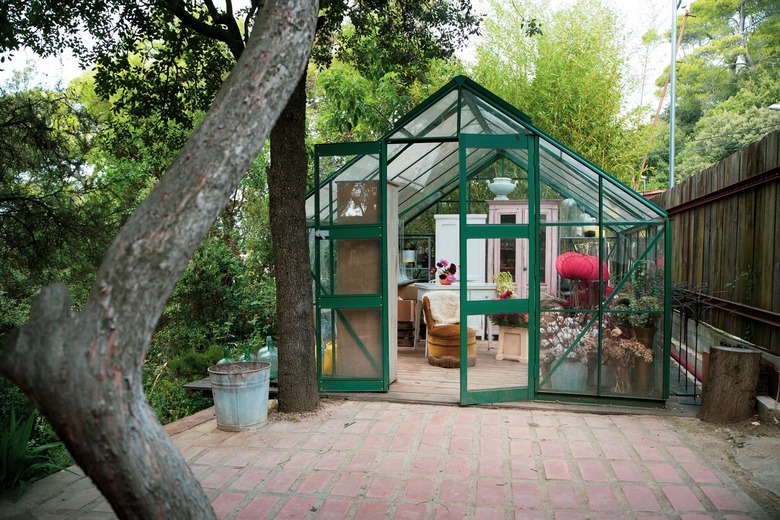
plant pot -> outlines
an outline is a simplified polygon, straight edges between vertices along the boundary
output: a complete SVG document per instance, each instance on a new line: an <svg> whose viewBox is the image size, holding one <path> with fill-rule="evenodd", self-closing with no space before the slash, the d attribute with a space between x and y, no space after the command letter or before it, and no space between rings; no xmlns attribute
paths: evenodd
<svg viewBox="0 0 780 520"><path fill-rule="evenodd" d="M441 279L440 277L439 282L442 285L451 285L452 283L450 280L446 279Z"/></svg>
<svg viewBox="0 0 780 520"><path fill-rule="evenodd" d="M652 391L654 387L654 366L653 362L646 362L641 360L637 360L633 368L633 376L634 382L632 390L632 393L636 395L649 395Z"/></svg>
<svg viewBox="0 0 780 520"><path fill-rule="evenodd" d="M550 376L553 391L580 392L585 390L588 374L588 366L578 361L564 361L558 365Z"/></svg>
<svg viewBox="0 0 780 520"><path fill-rule="evenodd" d="M614 387L616 383L616 375L613 367L605 364L600 365L601 371L601 389L610 389ZM598 365L594 364L593 369L589 364L588 369L589 374L588 379L588 384L595 387L598 381Z"/></svg>
<svg viewBox="0 0 780 520"><path fill-rule="evenodd" d="M209 377L211 382L218 429L226 431L240 431L257 427L263 424L267 419L271 364L267 362L234 362L208 367Z"/></svg>
<svg viewBox="0 0 780 520"><path fill-rule="evenodd" d="M644 345L651 349L653 349L654 338L657 332L657 327L634 327L634 333L637 340Z"/></svg>
<svg viewBox="0 0 780 520"><path fill-rule="evenodd" d="M528 329L523 327L511 327L503 326L499 328L498 350L495 359L500 361L504 359L518 361L524 363L528 363Z"/></svg>

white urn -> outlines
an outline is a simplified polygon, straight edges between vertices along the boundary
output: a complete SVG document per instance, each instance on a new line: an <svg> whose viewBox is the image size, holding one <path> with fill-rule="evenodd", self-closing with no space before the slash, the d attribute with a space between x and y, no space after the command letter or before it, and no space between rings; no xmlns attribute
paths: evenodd
<svg viewBox="0 0 780 520"><path fill-rule="evenodd" d="M497 177L491 180L487 181L486 180L489 190L495 195L494 200L509 200L507 196L510 193L515 189L517 182L507 177Z"/></svg>

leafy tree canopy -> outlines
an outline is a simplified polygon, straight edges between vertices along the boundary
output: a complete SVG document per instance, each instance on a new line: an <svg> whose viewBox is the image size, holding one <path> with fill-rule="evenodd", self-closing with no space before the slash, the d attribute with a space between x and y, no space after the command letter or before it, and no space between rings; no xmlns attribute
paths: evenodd
<svg viewBox="0 0 780 520"><path fill-rule="evenodd" d="M73 282L71 289L83 297L89 287L92 271L103 252L101 245L106 226L102 225L112 210L89 199L97 189L93 174L85 159L93 146L93 134L97 123L70 92L51 92L27 86L25 78L30 74L26 71L0 89L0 231L4 239L0 242L0 293L4 302L0 335L25 319L29 298L49 282L65 279ZM77 294L76 301L84 301Z"/></svg>
<svg viewBox="0 0 780 520"><path fill-rule="evenodd" d="M623 41L614 31L617 21L614 12L600 2L580 1L565 10L553 11L548 2L515 1L509 4L493 0L494 15L485 20L485 35L477 47L477 61L473 74L476 80L529 115L535 125L623 181L637 186L639 181L638 164L642 135L638 130L637 112L625 113L621 110L626 79L623 73L626 61Z"/></svg>
<svg viewBox="0 0 780 520"><path fill-rule="evenodd" d="M676 179L680 180L697 173L766 134L780 127L780 112L768 110L768 106L780 100L780 4L775 0L698 0L691 5L677 65L676 146ZM659 156L669 140L657 131L653 154ZM657 81L659 88L665 82L668 70ZM658 163L664 174L668 173L668 165ZM678 25L683 21L680 14Z"/></svg>

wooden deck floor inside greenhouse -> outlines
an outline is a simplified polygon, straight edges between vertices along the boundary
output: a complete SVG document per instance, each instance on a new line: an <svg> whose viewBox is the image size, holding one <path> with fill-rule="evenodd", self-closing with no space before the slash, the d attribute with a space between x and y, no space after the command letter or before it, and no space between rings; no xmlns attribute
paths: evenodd
<svg viewBox="0 0 780 520"><path fill-rule="evenodd" d="M456 404L460 402L460 369L436 367L429 364L425 356L425 345L422 340L416 349L409 347L398 347L398 379L391 384L387 393L360 393L362 399L429 403ZM469 367L468 377L470 390L481 390L512 387L522 387L528 385L527 364L511 360L496 360L497 341L493 341L489 351L487 341L477 341L477 364L473 367ZM184 386L190 391L198 391L209 397L211 396L211 383L208 377ZM276 381L271 381L270 396L275 399L277 391ZM337 392L329 395L343 395ZM347 394L354 396L358 394Z"/></svg>
<svg viewBox="0 0 780 520"><path fill-rule="evenodd" d="M419 402L442 403L458 403L460 399L460 369L438 367L430 365L424 355L425 350L424 342L420 342L416 350L410 347L398 347L398 380L390 385L389 392L385 396L394 400L405 400ZM476 390L526 386L528 381L527 372L527 364L511 360L496 360L496 342L494 340L492 349L488 350L487 341L477 341L477 364L468 368L469 389Z"/></svg>

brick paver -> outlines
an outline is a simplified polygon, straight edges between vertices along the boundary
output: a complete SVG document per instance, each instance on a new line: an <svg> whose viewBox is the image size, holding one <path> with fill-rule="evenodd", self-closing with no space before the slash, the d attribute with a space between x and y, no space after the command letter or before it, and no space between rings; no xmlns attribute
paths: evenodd
<svg viewBox="0 0 780 520"><path fill-rule="evenodd" d="M218 517L230 520L285 518L313 520L368 519L574 519L663 518L764 519L770 517L716 465L664 417L582 414L558 411L403 404L371 401L326 401L319 415L287 421L272 421L250 432L220 432L208 411L201 422L172 436L204 487ZM34 484L20 502L0 501L0 518L114 518L110 508L87 478L53 476Z"/></svg>

